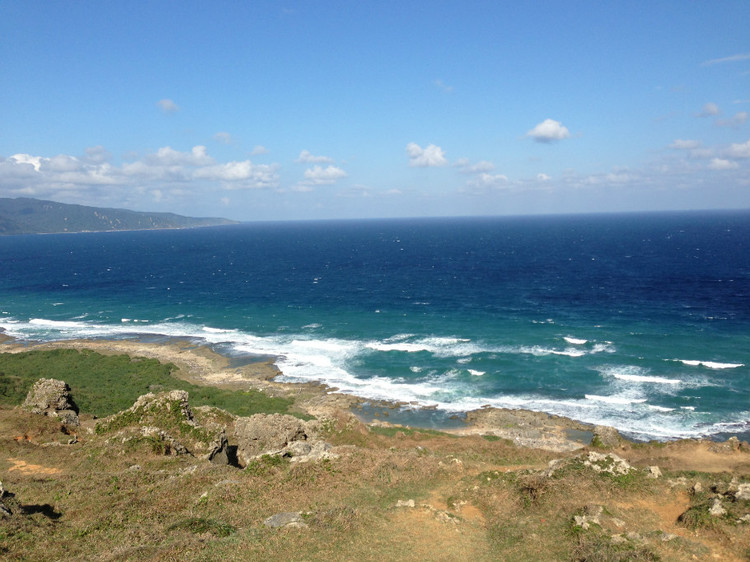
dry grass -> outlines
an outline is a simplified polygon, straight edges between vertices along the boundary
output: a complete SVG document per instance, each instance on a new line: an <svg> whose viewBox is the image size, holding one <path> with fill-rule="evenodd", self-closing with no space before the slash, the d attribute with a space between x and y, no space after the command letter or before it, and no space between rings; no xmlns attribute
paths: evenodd
<svg viewBox="0 0 750 562"><path fill-rule="evenodd" d="M744 560L750 547L750 525L737 524L725 518L692 529L678 524L677 517L691 507L702 511L705 498L687 495L687 486L699 480L707 491L717 478L726 484L732 476L691 472L686 485L670 486L668 480L686 472L651 481L643 475L619 479L592 473L574 462L550 477L540 474L554 456L545 452L519 449L503 441L490 441L477 437L456 438L434 432L398 431L389 434L377 433L345 416L326 425L326 439L337 446L338 459L316 463L292 464L286 460L261 460L246 469L215 465L189 456L160 456L146 446L131 446L81 428L75 444L54 420L6 408L0 410L0 479L12 496L3 500L15 514L0 521L0 558L11 560L460 560L686 560L701 559ZM307 529L268 529L262 523L267 517L282 512L302 512ZM573 525L573 518L592 509L602 505L601 522L585 530ZM750 510L750 505L732 505L734 516ZM414 507L395 507L398 501L414 500ZM748 472L733 472L739 479L750 480ZM654 454L669 456L669 448L660 447ZM612 543L613 534L625 537L622 542ZM726 459L736 462L740 453Z"/></svg>

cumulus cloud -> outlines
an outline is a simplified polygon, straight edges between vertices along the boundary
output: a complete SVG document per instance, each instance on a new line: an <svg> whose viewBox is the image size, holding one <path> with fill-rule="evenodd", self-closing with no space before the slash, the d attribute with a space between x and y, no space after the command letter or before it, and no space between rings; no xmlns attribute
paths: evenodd
<svg viewBox="0 0 750 562"><path fill-rule="evenodd" d="M413 167L434 167L443 166L448 163L446 159L443 149L438 146L431 144L422 149L418 144L412 142L407 145L406 150L409 160L409 165Z"/></svg>
<svg viewBox="0 0 750 562"><path fill-rule="evenodd" d="M269 153L269 150L265 147L261 145L255 145L251 152L251 155L260 155Z"/></svg>
<svg viewBox="0 0 750 562"><path fill-rule="evenodd" d="M551 180L551 177L548 175L544 173L538 173L536 177L537 177L537 180L544 182Z"/></svg>
<svg viewBox="0 0 750 562"><path fill-rule="evenodd" d="M334 161L332 158L324 156L318 156L314 155L307 150L302 150L296 162L301 163L333 163Z"/></svg>
<svg viewBox="0 0 750 562"><path fill-rule="evenodd" d="M726 170L738 168L739 164L730 160L718 158L713 158L708 165L708 168L714 170Z"/></svg>
<svg viewBox="0 0 750 562"><path fill-rule="evenodd" d="M750 60L750 53L744 53L740 54L736 54L726 57L708 60L701 63L701 66L708 66L730 62L737 62L746 60Z"/></svg>
<svg viewBox="0 0 750 562"><path fill-rule="evenodd" d="M49 158L27 154L16 154L0 161L0 188L9 196L59 197L63 193L67 199L80 199L88 203L116 201L120 204L135 193L149 195L159 201L167 197L187 197L198 189L202 190L215 184L219 188L230 190L278 187L279 182L278 165L258 165L249 161L218 163L208 153L204 146L198 145L187 151L179 151L167 146L118 166L111 165L109 152L101 146L89 148L82 157L61 154Z"/></svg>
<svg viewBox="0 0 750 562"><path fill-rule="evenodd" d="M329 185L334 183L338 180L347 176L346 172L340 168L331 165L325 168L317 165L304 171L305 184L322 185Z"/></svg>
<svg viewBox="0 0 750 562"><path fill-rule="evenodd" d="M213 135L214 140L223 144L231 144L233 139L230 133L226 132L218 132Z"/></svg>
<svg viewBox="0 0 750 562"><path fill-rule="evenodd" d="M504 189L508 188L510 184L508 177L502 174L497 174L481 173L466 183L466 188L463 190L470 193L479 194L489 191Z"/></svg>
<svg viewBox="0 0 750 562"><path fill-rule="evenodd" d="M717 120L716 123L717 126L728 127L737 127L746 123L748 119L748 113L743 111L737 113L729 119Z"/></svg>
<svg viewBox="0 0 750 562"><path fill-rule="evenodd" d="M544 121L538 124L532 129L525 134L537 142L549 143L565 139L570 137L570 133L568 129L559 122L552 119L545 119Z"/></svg>
<svg viewBox="0 0 750 562"><path fill-rule="evenodd" d="M158 101L157 105L163 112L168 113L174 113L180 110L175 102L171 99L166 98Z"/></svg>
<svg viewBox="0 0 750 562"><path fill-rule="evenodd" d="M733 158L750 158L750 139L744 143L735 143L731 145L727 151L729 156Z"/></svg>
<svg viewBox="0 0 750 562"><path fill-rule="evenodd" d="M257 165L245 159L245 161L235 161L202 167L194 171L193 177L203 179L221 181L223 186L227 189L253 189L273 187L278 184L278 165Z"/></svg>
<svg viewBox="0 0 750 562"><path fill-rule="evenodd" d="M720 112L718 105L712 102L708 102L702 107L700 112L696 115L699 117L709 117L718 115Z"/></svg>

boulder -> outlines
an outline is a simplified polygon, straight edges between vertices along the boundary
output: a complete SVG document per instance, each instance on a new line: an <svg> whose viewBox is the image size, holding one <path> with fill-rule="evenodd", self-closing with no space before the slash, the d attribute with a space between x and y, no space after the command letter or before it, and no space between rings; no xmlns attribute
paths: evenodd
<svg viewBox="0 0 750 562"><path fill-rule="evenodd" d="M330 452L331 445L314 438L314 425L289 415L275 414L257 414L250 417L240 417L235 420L235 436L238 444L237 455L240 465L245 466L253 460L264 455L278 455L291 457L292 462L301 462L335 458L339 455Z"/></svg>
<svg viewBox="0 0 750 562"><path fill-rule="evenodd" d="M55 379L41 379L36 381L27 395L22 407L34 413L59 418L63 424L74 425L79 425L78 414L79 410L72 398L70 386L63 381Z"/></svg>
<svg viewBox="0 0 750 562"><path fill-rule="evenodd" d="M304 528L308 527L303 518L301 512L285 512L276 514L264 520L264 526L271 528Z"/></svg>
<svg viewBox="0 0 750 562"><path fill-rule="evenodd" d="M734 494L735 500L739 500L750 501L750 483L742 483L737 486L737 490Z"/></svg>
<svg viewBox="0 0 750 562"><path fill-rule="evenodd" d="M604 472L616 475L626 475L632 470L632 466L620 457L612 453L604 454L594 452L590 452L584 457L583 464L596 472Z"/></svg>

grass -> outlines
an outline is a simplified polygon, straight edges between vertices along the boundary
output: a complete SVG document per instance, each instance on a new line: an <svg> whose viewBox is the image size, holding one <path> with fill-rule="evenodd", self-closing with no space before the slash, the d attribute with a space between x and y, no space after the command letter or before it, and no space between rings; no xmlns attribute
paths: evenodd
<svg viewBox="0 0 750 562"><path fill-rule="evenodd" d="M269 396L259 391L235 391L191 384L171 375L177 368L172 364L164 364L154 359L132 358L126 355L104 355L88 350L57 349L46 351L37 350L19 353L0 353L0 405L20 405L34 382L40 378L53 378L63 380L70 385L73 398L81 411L99 417L105 417L130 407L138 397L152 390L185 390L189 393L192 406L208 405L220 408L238 416L248 416L258 413L289 413L292 403L289 399Z"/></svg>

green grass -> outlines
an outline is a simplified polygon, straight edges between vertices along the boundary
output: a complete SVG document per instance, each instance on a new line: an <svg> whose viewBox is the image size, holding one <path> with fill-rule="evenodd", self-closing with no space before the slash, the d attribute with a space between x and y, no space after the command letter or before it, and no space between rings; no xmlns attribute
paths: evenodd
<svg viewBox="0 0 750 562"><path fill-rule="evenodd" d="M176 368L172 363L164 364L154 359L132 358L127 355L104 355L88 350L57 349L48 351L31 351L19 353L0 353L0 404L12 406L21 404L35 381L41 378L53 378L66 381L71 388L73 398L82 412L100 417L107 416L131 407L138 397L152 390L185 390L189 393L191 406L208 405L218 407L238 416L247 416L259 413L288 413L293 400L270 396L258 391L235 391L191 384L172 375Z"/></svg>

